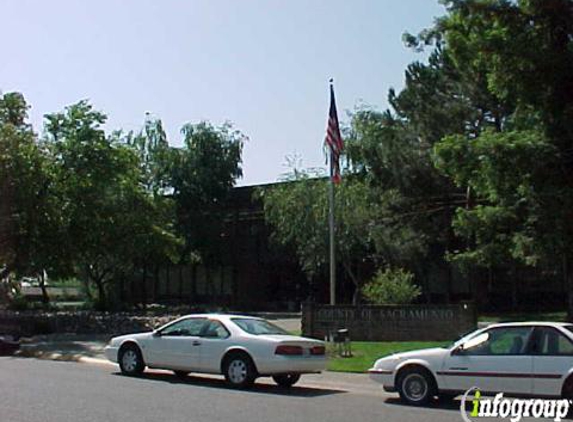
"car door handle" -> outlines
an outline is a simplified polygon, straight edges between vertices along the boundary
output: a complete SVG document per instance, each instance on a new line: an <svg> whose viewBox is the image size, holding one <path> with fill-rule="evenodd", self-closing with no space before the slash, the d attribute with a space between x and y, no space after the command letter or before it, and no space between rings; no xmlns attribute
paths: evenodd
<svg viewBox="0 0 573 422"><path fill-rule="evenodd" d="M448 369L452 370L465 371L469 370L468 369L467 367L452 367Z"/></svg>
<svg viewBox="0 0 573 422"><path fill-rule="evenodd" d="M192 343L193 346L200 346L201 344L201 342L197 340L194 340Z"/></svg>

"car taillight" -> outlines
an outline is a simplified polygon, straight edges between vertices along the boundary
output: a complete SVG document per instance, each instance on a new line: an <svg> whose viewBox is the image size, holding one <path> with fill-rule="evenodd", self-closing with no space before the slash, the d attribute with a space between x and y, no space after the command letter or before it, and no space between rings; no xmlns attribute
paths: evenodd
<svg viewBox="0 0 573 422"><path fill-rule="evenodd" d="M310 354L313 355L325 355L325 347L323 346L315 346L310 349Z"/></svg>
<svg viewBox="0 0 573 422"><path fill-rule="evenodd" d="M275 354L280 355L302 355L303 353L303 348L300 346L282 345L278 345L275 351Z"/></svg>

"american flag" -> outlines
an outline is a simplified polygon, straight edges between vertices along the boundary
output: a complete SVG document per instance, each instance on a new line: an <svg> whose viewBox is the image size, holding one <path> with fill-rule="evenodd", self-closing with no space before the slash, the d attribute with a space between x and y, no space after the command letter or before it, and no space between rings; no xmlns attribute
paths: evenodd
<svg viewBox="0 0 573 422"><path fill-rule="evenodd" d="M330 89L330 106L326 137L325 138L325 143L330 150L330 173L333 182L337 184L341 182L340 161L340 156L344 147L344 143L341 136L339 126L333 85L331 80Z"/></svg>

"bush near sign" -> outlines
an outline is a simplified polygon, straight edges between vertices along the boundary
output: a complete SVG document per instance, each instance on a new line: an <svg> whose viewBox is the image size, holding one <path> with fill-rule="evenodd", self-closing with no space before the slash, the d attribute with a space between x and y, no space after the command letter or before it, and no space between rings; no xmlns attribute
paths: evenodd
<svg viewBox="0 0 573 422"><path fill-rule="evenodd" d="M336 306L305 303L303 307L302 327L303 335L322 339L330 336L339 329L345 328L349 329L351 339L357 341L440 341L452 340L469 331L476 328L477 322L475 307L472 303L455 305L390 305L378 306L372 305L358 306L344 305Z"/></svg>

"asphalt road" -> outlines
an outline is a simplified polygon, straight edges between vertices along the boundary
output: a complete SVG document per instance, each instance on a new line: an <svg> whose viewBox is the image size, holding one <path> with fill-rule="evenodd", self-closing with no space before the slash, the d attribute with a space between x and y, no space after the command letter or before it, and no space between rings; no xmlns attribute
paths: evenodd
<svg viewBox="0 0 573 422"><path fill-rule="evenodd" d="M6 357L0 359L0 422L180 422L338 422L371 422L414 421L435 422L462 421L457 404L446 405L437 403L425 408L414 408L401 405L393 395L374 394L370 391L346 387L338 388L331 385L322 386L310 376L308 381L289 389L281 389L269 383L258 383L252 390L242 391L226 387L222 380L211 377L191 376L182 381L169 373L160 371L146 372L142 378L131 378L120 375L115 367L109 366Z"/></svg>

